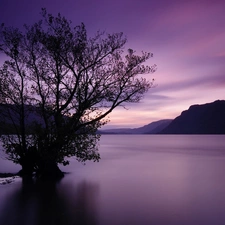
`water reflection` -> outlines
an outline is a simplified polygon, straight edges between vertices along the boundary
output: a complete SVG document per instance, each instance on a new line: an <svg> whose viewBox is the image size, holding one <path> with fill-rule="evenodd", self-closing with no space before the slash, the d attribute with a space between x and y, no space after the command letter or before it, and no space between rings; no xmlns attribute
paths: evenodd
<svg viewBox="0 0 225 225"><path fill-rule="evenodd" d="M23 184L15 182L6 186L0 186L0 224L7 225L75 225L166 225L225 225L225 181L224 177L225 165L225 136L151 136L147 135L139 136L114 136L106 135L102 137L100 150L102 158L99 163L88 162L85 166L73 160L70 165L62 170L69 172L59 183L37 183L27 182ZM5 170L1 170L1 161L0 163L0 171L5 172Z"/></svg>
<svg viewBox="0 0 225 225"><path fill-rule="evenodd" d="M21 187L11 193L6 197L0 213L0 220L1 224L14 225L65 225L72 225L76 224L81 225L97 225L96 197L98 192L98 186L94 184L83 181L76 184L71 182L63 183L65 184L50 182L29 182L21 183Z"/></svg>

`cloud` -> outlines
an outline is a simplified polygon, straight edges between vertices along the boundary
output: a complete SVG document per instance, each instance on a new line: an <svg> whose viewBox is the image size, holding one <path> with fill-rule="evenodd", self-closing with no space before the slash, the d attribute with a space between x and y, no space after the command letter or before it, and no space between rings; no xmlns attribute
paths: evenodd
<svg viewBox="0 0 225 225"><path fill-rule="evenodd" d="M53 5L50 0L42 0L34 2L26 0L19 2L16 0L9 1L3 0L0 3L0 10L1 20L9 25L22 26L25 22L32 23L41 17L39 14L41 7L46 7L51 13L55 14L59 12L63 15L72 20L74 25L84 22L87 28L88 35L92 36L97 30L104 30L109 33L122 31L127 36L128 40L125 49L132 48L138 52L142 51L153 52L154 56L146 63L150 65L157 64L157 70L155 73L145 77L150 80L155 77L156 87L149 90L141 102L137 104L127 104L128 110L121 108L115 110L111 116L111 125L119 126L132 124L134 126L143 125L159 119L173 118L193 104L201 104L219 99L224 98L225 78L225 15L224 11L225 7L225 1L219 0L191 0L187 1L179 0L173 0L169 1L163 0L153 1L147 0L137 1L139 0L109 1L98 0L94 1L88 0L78 1L68 0L66 3L58 0L55 0Z"/></svg>

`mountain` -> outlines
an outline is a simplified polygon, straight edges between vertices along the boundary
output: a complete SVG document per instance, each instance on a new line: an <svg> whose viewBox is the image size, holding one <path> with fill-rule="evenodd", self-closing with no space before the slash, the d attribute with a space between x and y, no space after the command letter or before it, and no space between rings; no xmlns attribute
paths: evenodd
<svg viewBox="0 0 225 225"><path fill-rule="evenodd" d="M15 130L15 126L19 126L20 122L20 116L19 118L20 112L20 107L16 106L17 105L5 104L0 104L0 134L14 134L18 132ZM37 112L41 110L37 107L28 105L24 105L25 109L25 126L29 127L32 123L37 122L42 124L44 123L42 118L41 117Z"/></svg>
<svg viewBox="0 0 225 225"><path fill-rule="evenodd" d="M194 105L190 106L188 110L182 112L180 116L176 117L167 127L160 132L160 134L225 134L225 100L218 100L214 102L201 105Z"/></svg>
<svg viewBox="0 0 225 225"><path fill-rule="evenodd" d="M102 130L98 132L101 134L156 134L163 130L166 127L170 124L172 120L168 119L166 119L164 120L156 121L144 126L137 128L132 128L134 129L128 128L112 129Z"/></svg>
<svg viewBox="0 0 225 225"><path fill-rule="evenodd" d="M190 106L188 110L183 111L180 116L176 117L174 120L168 119L156 121L144 126L137 128L132 128L111 129L101 130L97 132L100 134L225 134L225 100L217 100L217 101L201 105L194 105ZM10 133L14 133L14 129L11 124L13 122L7 120L7 114L10 113L14 121L17 125L19 121L15 113L16 107L8 105L7 107L4 105L0 104L0 134ZM41 118L36 112L38 108L26 106L27 111L26 124L28 125L35 121L41 122Z"/></svg>

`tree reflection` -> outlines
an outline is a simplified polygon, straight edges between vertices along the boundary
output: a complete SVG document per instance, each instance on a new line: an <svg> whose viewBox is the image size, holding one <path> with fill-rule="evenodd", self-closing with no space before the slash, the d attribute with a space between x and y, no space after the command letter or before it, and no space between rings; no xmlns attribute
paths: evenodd
<svg viewBox="0 0 225 225"><path fill-rule="evenodd" d="M21 188L15 191L6 197L5 201L0 203L0 223L10 225L75 225L98 225L97 217L97 203L98 185L84 181L76 184L71 182L65 183L59 183L44 181L35 182L33 181L22 183Z"/></svg>

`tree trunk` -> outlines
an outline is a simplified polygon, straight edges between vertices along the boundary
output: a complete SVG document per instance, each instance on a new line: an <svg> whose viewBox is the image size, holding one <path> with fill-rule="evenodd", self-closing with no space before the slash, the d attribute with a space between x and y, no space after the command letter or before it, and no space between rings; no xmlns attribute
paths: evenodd
<svg viewBox="0 0 225 225"><path fill-rule="evenodd" d="M23 157L25 158L22 158L20 163L22 167L23 168L19 171L18 175L22 177L31 177L33 176L34 168L34 164L32 160L28 157Z"/></svg>
<svg viewBox="0 0 225 225"><path fill-rule="evenodd" d="M64 173L60 170L56 162L52 161L45 161L41 163L40 163L39 167L36 173L37 177L38 178L48 180L57 180L62 178L63 176L64 178Z"/></svg>

